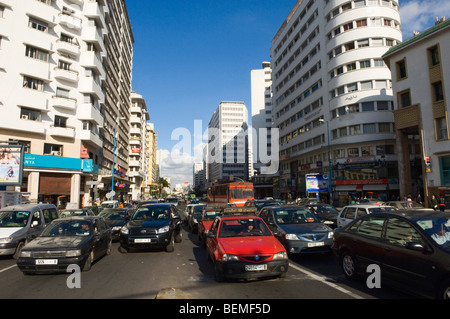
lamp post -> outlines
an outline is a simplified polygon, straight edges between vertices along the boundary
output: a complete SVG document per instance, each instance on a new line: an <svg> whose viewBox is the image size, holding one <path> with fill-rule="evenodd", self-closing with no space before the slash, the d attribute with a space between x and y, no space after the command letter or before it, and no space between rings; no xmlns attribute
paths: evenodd
<svg viewBox="0 0 450 319"><path fill-rule="evenodd" d="M113 143L113 154L112 173L112 178L111 191L112 195L111 196L111 200L114 196L114 181L115 157L116 146L117 130L117 125L118 121L125 120L125 118L116 118L115 121L115 125Z"/></svg>
<svg viewBox="0 0 450 319"><path fill-rule="evenodd" d="M324 122L325 122L327 126L327 130L328 148L328 160L329 170L328 185L330 197L330 202L331 206L333 204L332 189L332 182L331 177L332 179L331 172L331 156L330 139L329 122L323 119L318 120L323 123Z"/></svg>

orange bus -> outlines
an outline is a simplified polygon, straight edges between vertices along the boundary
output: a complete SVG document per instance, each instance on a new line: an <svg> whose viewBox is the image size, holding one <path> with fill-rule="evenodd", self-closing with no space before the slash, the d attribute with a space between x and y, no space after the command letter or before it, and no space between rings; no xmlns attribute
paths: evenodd
<svg viewBox="0 0 450 319"><path fill-rule="evenodd" d="M215 184L209 187L207 197L207 202L211 204L233 204L237 206L243 206L247 200L254 200L254 190L253 183L249 182L227 182L225 183Z"/></svg>

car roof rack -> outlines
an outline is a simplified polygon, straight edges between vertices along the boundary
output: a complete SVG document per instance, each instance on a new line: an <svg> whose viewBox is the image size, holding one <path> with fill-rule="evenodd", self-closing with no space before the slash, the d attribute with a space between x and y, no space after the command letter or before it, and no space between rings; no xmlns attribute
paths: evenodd
<svg viewBox="0 0 450 319"><path fill-rule="evenodd" d="M254 207L228 207L223 209L223 213L222 216L224 217L228 215L251 215L256 216L257 209Z"/></svg>

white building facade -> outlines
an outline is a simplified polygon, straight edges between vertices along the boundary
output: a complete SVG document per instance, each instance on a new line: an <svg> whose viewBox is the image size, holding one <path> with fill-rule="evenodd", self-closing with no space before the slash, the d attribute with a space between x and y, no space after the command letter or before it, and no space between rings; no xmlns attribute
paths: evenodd
<svg viewBox="0 0 450 319"><path fill-rule="evenodd" d="M307 196L306 174L321 174L327 183L331 163L333 202L340 205L347 203L349 196L389 197L398 193L399 188L396 170L395 139L393 109L393 98L391 86L391 74L381 57L390 47L401 42L399 5L397 1L375 0L312 0L298 1L272 41L273 114L274 126L280 129L280 178L274 190L281 196ZM328 142L330 146L330 165L328 159ZM329 199L329 193L325 191L324 199Z"/></svg>

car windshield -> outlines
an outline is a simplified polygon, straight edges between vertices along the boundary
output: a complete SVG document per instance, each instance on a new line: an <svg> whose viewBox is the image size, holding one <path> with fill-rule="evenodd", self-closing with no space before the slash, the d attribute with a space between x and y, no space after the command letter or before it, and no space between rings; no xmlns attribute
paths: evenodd
<svg viewBox="0 0 450 319"><path fill-rule="evenodd" d="M88 214L82 210L66 210L62 212L61 211L60 218L75 216L83 216Z"/></svg>
<svg viewBox="0 0 450 319"><path fill-rule="evenodd" d="M261 219L245 218L241 218L239 219L231 219L223 220L220 227L219 232L219 238L234 237L261 236L271 236L271 233L265 224Z"/></svg>
<svg viewBox="0 0 450 319"><path fill-rule="evenodd" d="M416 221L416 224L439 245L444 247L450 250L450 217L440 217L430 218L422 218Z"/></svg>
<svg viewBox="0 0 450 319"><path fill-rule="evenodd" d="M205 221L210 221L214 220L216 216L218 216L221 212L221 210L207 210L209 211L205 211L203 219Z"/></svg>
<svg viewBox="0 0 450 319"><path fill-rule="evenodd" d="M389 206L381 206L383 207L368 208L369 213L381 213L386 212L393 211L393 208Z"/></svg>
<svg viewBox="0 0 450 319"><path fill-rule="evenodd" d="M102 203L101 206L101 208L114 208L115 204L116 203Z"/></svg>
<svg viewBox="0 0 450 319"><path fill-rule="evenodd" d="M91 233L91 228L89 222L81 220L55 220L48 226L44 229L40 236L43 237L71 236L89 236Z"/></svg>
<svg viewBox="0 0 450 319"><path fill-rule="evenodd" d="M127 215L126 211L124 210L119 211L115 210L104 210L98 215L102 217L103 217L107 220L119 220L125 218Z"/></svg>
<svg viewBox="0 0 450 319"><path fill-rule="evenodd" d="M422 208L424 207L416 202L412 201L405 201L407 202L402 202L400 203L403 208L406 209Z"/></svg>
<svg viewBox="0 0 450 319"><path fill-rule="evenodd" d="M30 212L24 211L2 211L4 212L0 212L0 227L23 227L27 224L29 216L30 216Z"/></svg>
<svg viewBox="0 0 450 319"><path fill-rule="evenodd" d="M275 215L274 217L278 224L298 224L320 222L314 214L305 209L283 209L274 211Z"/></svg>
<svg viewBox="0 0 450 319"><path fill-rule="evenodd" d="M170 207L166 206L162 206L152 205L151 206L147 206L139 208L133 216L133 220L167 220L171 218L170 211Z"/></svg>

